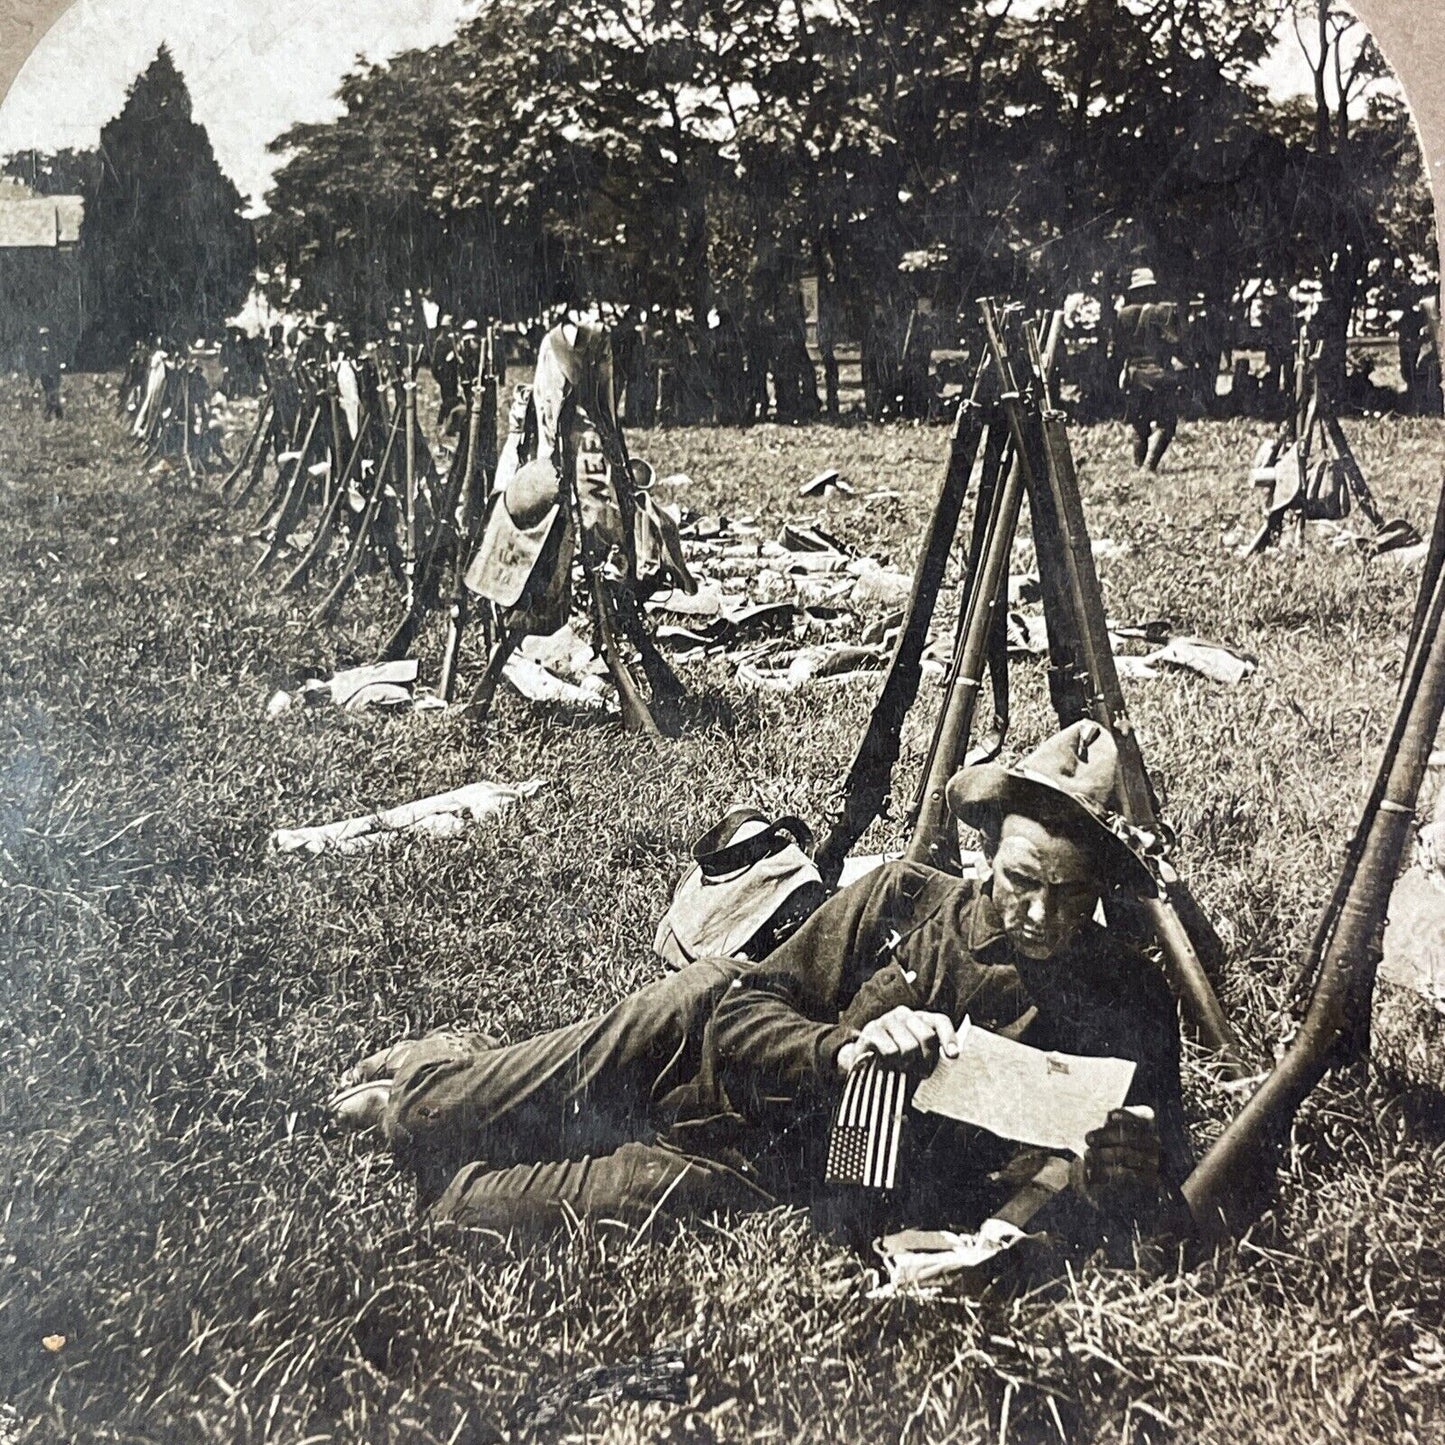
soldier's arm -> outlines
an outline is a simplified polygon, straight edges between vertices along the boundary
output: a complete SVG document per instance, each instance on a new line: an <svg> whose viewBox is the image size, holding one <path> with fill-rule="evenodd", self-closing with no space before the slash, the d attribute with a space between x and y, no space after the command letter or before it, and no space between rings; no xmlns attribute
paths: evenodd
<svg viewBox="0 0 1445 1445"><path fill-rule="evenodd" d="M838 1020L860 985L879 966L881 947L905 905L906 865L885 865L825 902L791 938L733 984L716 1007L709 1031L721 1080L734 1102L747 1111L749 1103L775 1102L838 1077L838 1053L859 1034Z"/></svg>
<svg viewBox="0 0 1445 1445"><path fill-rule="evenodd" d="M1181 1236L1189 1233L1192 1220L1179 1188L1195 1163L1184 1112L1180 1074L1181 1050L1177 1007L1164 980L1144 959L1131 954L1132 967L1121 974L1132 977L1133 1039L1127 1053L1137 1064L1127 1103L1132 1109L1121 1112L1091 1139L1090 1155L1075 1172L1075 1183L1104 1216L1121 1223L1131 1222L1145 1233ZM1141 1127L1139 1105L1152 1112L1152 1120ZM1138 1176L1133 1182L1127 1177L1132 1169Z"/></svg>

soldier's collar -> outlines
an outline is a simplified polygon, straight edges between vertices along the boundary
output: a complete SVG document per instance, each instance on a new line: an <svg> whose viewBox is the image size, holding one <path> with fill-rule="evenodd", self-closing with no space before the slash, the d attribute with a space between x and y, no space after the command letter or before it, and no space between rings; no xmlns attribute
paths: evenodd
<svg viewBox="0 0 1445 1445"><path fill-rule="evenodd" d="M985 963L1001 963L1011 961L1012 953L1000 914L991 896L991 881L981 886L977 895L969 926L968 945L971 953Z"/></svg>

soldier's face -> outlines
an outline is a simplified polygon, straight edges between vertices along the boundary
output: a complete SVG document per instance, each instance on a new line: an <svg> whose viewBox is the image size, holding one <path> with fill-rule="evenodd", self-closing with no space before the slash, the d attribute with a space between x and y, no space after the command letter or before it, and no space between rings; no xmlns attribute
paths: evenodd
<svg viewBox="0 0 1445 1445"><path fill-rule="evenodd" d="M1097 867L1083 848L1030 819L1011 814L1003 820L999 846L993 861L993 898L1009 940L1019 955L1036 960L1047 959L1066 945L1083 922L1092 915L1100 897Z"/></svg>

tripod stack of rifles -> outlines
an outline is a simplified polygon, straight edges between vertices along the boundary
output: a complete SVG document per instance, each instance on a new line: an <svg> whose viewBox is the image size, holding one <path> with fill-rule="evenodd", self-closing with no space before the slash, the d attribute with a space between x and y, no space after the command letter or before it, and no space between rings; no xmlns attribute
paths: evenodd
<svg viewBox="0 0 1445 1445"><path fill-rule="evenodd" d="M836 879L850 850L886 805L905 716L918 695L924 646L969 491L974 491L973 524L967 548L955 645L942 704L912 814L908 858L943 868L958 868L957 836L946 802L946 783L959 767L998 756L1008 724L1006 621L1009 562L1024 501L1028 504L1049 642L1049 694L1061 726L1092 718L1118 738L1122 782L1119 809L1130 824L1157 838L1167 837L1119 683L1064 418L1051 402L1048 369L1061 318L1054 316L1045 346L1020 309L981 302L984 354L954 427L946 472L918 561L907 616L877 705L844 786L842 810L817 853L824 879ZM1218 938L1182 883L1165 863L1162 896L1144 903L1133 928L1154 936L1172 986L1202 1043L1217 1055L1220 1071L1234 1078L1243 1072L1235 1039L1203 964L1223 954ZM986 672L991 678L995 721L988 737L970 749L978 700Z"/></svg>
<svg viewBox="0 0 1445 1445"><path fill-rule="evenodd" d="M272 379L254 427L222 490L234 509L248 504L260 488L269 458L276 461L275 483L263 510L259 532L268 540L252 575L271 571L311 519L315 529L279 588L298 592L330 563L339 536L346 539L328 587L312 612L313 623L334 622L359 576L378 569L390 573L402 597L402 613L377 660L393 661L407 655L432 613L444 610L449 618L438 692L449 702L454 691L462 635L469 616L463 574L477 541L482 509L496 466L497 384L494 335L490 329L478 344L476 373L465 387L467 422L444 476L439 473L416 414L420 348L406 347L404 355L384 350L359 365L361 404L354 435L340 403L334 367L300 360Z"/></svg>

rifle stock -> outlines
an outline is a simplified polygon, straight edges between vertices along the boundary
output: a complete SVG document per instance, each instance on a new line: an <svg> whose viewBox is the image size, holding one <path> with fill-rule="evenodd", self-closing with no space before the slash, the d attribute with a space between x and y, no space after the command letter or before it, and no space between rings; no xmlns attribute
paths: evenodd
<svg viewBox="0 0 1445 1445"><path fill-rule="evenodd" d="M251 571L254 576L269 568L305 511L305 499L309 484L307 466L322 413L322 404L318 401L312 413L305 440L293 463L294 469L285 487L275 521L271 539L265 551Z"/></svg>
<svg viewBox="0 0 1445 1445"><path fill-rule="evenodd" d="M660 738L661 732L638 688L631 672L621 654L610 611L611 601L607 594L606 584L599 571L586 557L583 547L583 564L593 603L594 622L600 647L619 695L624 731Z"/></svg>
<svg viewBox="0 0 1445 1445"><path fill-rule="evenodd" d="M573 490L579 551L592 600L596 638L618 691L624 730L657 738L663 736L621 651L614 622L614 605L605 579L589 554L587 537L574 484ZM610 469L612 483L619 510L627 574L618 585L625 588L635 584L637 564L635 525L637 503L630 456L616 409L610 364L606 372L607 395L597 392L583 399L584 406L593 422ZM650 661L646 647L640 649L644 666ZM671 691L662 673L654 668L655 675ZM667 666L658 655L657 662Z"/></svg>
<svg viewBox="0 0 1445 1445"><path fill-rule="evenodd" d="M368 435L371 418L369 412L363 412L357 437L339 482L327 506L312 543L298 564L283 582L280 591L289 592L304 585L313 567L328 548L341 508L345 502L349 487L361 458L361 453Z"/></svg>
<svg viewBox="0 0 1445 1445"><path fill-rule="evenodd" d="M260 445L270 421L270 410L276 405L275 398L268 392L256 410L256 422L246 439L246 443L236 459L236 465L227 473L221 486L221 496L225 497L240 479L242 473Z"/></svg>
<svg viewBox="0 0 1445 1445"><path fill-rule="evenodd" d="M404 415L403 408L398 408L394 416L363 516L349 548L339 576L327 596L311 615L313 623L333 620L353 584L357 568L381 506L395 444Z"/></svg>

